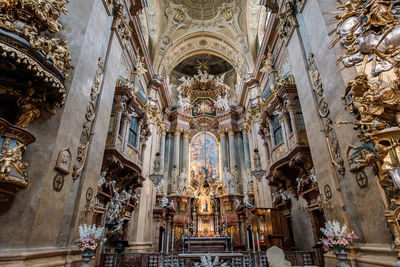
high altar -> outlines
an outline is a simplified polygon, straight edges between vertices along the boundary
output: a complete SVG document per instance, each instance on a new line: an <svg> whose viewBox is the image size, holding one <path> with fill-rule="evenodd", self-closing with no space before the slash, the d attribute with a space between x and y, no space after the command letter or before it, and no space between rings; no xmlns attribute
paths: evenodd
<svg viewBox="0 0 400 267"><path fill-rule="evenodd" d="M246 235L251 237L249 223L245 223L245 218L242 207L253 207L254 196L251 185L245 193L237 166L232 175L226 168L222 171L222 163L220 159L224 157L220 150L220 143L214 134L210 131L202 131L191 137L190 150L188 157L189 169L179 173L174 167L171 172L171 182L168 186L161 183L169 194L165 192L158 197L162 207L162 201L169 201L168 205L176 210L171 223L173 244L167 249L176 249L184 251L232 251L234 246L245 247L246 241Z"/></svg>

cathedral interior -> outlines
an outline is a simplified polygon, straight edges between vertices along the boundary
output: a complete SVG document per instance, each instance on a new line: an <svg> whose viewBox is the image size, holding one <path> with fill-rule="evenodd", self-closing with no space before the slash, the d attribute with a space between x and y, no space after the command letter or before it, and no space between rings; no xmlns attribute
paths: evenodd
<svg viewBox="0 0 400 267"><path fill-rule="evenodd" d="M290 266L365 267L400 266L400 0L54 0L0 0L0 266L13 267L32 266L163 267L222 266L277 267Z"/></svg>

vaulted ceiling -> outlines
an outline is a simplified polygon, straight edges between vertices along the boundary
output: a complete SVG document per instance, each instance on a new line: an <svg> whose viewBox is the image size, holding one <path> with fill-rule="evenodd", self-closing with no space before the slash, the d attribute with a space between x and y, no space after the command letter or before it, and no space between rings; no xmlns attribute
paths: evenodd
<svg viewBox="0 0 400 267"><path fill-rule="evenodd" d="M165 77L170 75L173 69L186 74L194 72L193 66L188 67L189 62L195 63L196 56L206 54L213 58L221 59L219 66L226 66L231 65L239 75L245 75L253 71L255 64L257 45L257 39L265 24L265 7L259 4L259 0L232 0L228 1L220 0L147 0L148 4L144 14L141 18L149 48L152 58L155 72ZM186 65L186 73L182 68Z"/></svg>

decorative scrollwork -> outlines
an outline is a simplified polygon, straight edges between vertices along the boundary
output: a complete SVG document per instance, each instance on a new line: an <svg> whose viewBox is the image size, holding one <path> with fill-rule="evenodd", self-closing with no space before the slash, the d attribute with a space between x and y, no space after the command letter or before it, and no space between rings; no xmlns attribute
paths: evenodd
<svg viewBox="0 0 400 267"><path fill-rule="evenodd" d="M314 55L310 53L308 60L309 71L310 77L312 81L313 87L314 99L318 107L319 114L321 121L322 126L322 130L325 134L327 138L327 143L331 158L332 163L335 167L337 173L344 176L345 170L344 163L340 149L339 142L337 137L336 132L333 126L333 122L331 118L330 110L328 104L324 95L324 91L322 83L320 78L320 74L317 66L314 60Z"/></svg>
<svg viewBox="0 0 400 267"><path fill-rule="evenodd" d="M85 116L85 121L83 124L80 140L80 144L78 146L77 151L77 155L73 169L72 176L74 180L78 179L82 172L85 167L85 164L90 143L90 136L91 138L90 132L92 125L93 121L96 117L95 106L98 100L97 98L98 92L94 98L93 93L90 98ZM100 92L101 86L103 79L103 62L102 58L98 58L98 69L95 76L93 83L93 87L92 92L94 90Z"/></svg>

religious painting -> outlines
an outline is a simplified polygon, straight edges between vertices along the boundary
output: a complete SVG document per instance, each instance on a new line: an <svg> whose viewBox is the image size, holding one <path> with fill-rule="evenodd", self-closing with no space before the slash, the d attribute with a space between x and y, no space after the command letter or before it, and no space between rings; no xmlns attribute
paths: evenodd
<svg viewBox="0 0 400 267"><path fill-rule="evenodd" d="M207 98L199 98L194 101L192 109L192 116L194 116L194 117L203 115L214 116L216 115L216 108L213 101L211 99Z"/></svg>
<svg viewBox="0 0 400 267"><path fill-rule="evenodd" d="M199 207L199 213L202 214L207 214L211 213L212 209L211 208L211 199L209 195L205 196L200 196Z"/></svg>
<svg viewBox="0 0 400 267"><path fill-rule="evenodd" d="M205 183L213 183L219 179L219 148L216 137L209 133L205 132L197 135L192 139L191 146L190 159L191 169L191 181L194 186L198 185L202 185Z"/></svg>

